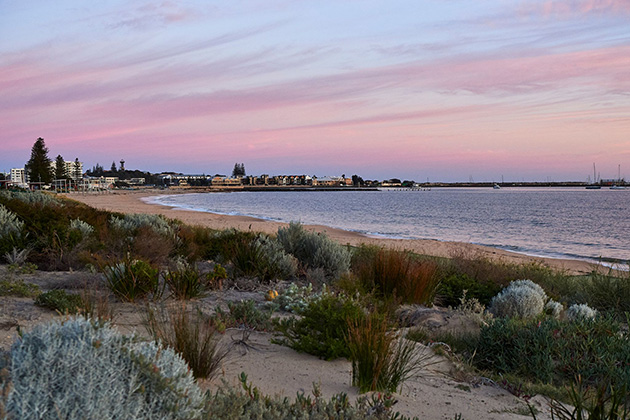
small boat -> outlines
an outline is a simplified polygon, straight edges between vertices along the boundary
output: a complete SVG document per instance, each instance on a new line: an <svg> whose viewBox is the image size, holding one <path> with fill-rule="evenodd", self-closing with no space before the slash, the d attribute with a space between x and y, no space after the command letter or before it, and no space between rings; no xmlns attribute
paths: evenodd
<svg viewBox="0 0 630 420"><path fill-rule="evenodd" d="M612 190L625 190L626 188L625 186L617 185L613 185L609 188Z"/></svg>
<svg viewBox="0 0 630 420"><path fill-rule="evenodd" d="M595 183L587 185L585 188L591 190L597 190L601 189L601 185L597 184L598 181L597 180L596 167L594 162L593 165L593 176L594 174L593 181Z"/></svg>
<svg viewBox="0 0 630 420"><path fill-rule="evenodd" d="M501 187L497 184L496 183L493 185L493 189L501 189Z"/></svg>

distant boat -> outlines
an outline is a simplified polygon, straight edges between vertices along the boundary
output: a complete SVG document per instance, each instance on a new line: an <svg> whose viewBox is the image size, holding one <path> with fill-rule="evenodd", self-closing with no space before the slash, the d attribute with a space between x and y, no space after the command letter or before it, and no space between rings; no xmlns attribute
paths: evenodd
<svg viewBox="0 0 630 420"><path fill-rule="evenodd" d="M613 185L609 188L612 190L624 190L627 188L624 186L617 185Z"/></svg>
<svg viewBox="0 0 630 420"><path fill-rule="evenodd" d="M496 183L493 185L493 189L501 189L501 187L497 184Z"/></svg>
<svg viewBox="0 0 630 420"><path fill-rule="evenodd" d="M593 171L594 175L593 179L594 183L592 184L587 185L585 188L590 190L601 189L601 185L598 185L597 182L596 167L594 162L593 165Z"/></svg>

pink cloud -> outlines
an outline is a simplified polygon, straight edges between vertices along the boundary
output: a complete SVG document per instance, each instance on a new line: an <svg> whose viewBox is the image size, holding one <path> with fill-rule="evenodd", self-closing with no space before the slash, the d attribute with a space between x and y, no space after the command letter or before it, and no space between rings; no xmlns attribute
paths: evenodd
<svg viewBox="0 0 630 420"><path fill-rule="evenodd" d="M544 16L549 18L554 17L568 18L585 15L598 14L614 15L625 14L630 14L630 3L626 0L547 0L542 3L538 2L533 3L529 2L523 5L520 10L521 14L530 15L534 14Z"/></svg>

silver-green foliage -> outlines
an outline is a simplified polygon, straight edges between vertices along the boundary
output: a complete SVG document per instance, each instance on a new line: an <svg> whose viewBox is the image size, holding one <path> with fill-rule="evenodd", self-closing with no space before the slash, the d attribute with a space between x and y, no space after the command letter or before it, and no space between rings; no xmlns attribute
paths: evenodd
<svg viewBox="0 0 630 420"><path fill-rule="evenodd" d="M586 304L574 304L568 307L566 314L567 320L574 321L591 320L595 318L597 314L597 311L593 309Z"/></svg>
<svg viewBox="0 0 630 420"><path fill-rule="evenodd" d="M25 203L34 204L44 206L62 206L63 202L52 194L39 191L0 191L1 197L9 200L16 199Z"/></svg>
<svg viewBox="0 0 630 420"><path fill-rule="evenodd" d="M514 280L497 295L491 301L488 310L494 315L498 317L521 318L526 319L535 317L542 313L547 300L547 296L543 289L538 285L530 280Z"/></svg>
<svg viewBox="0 0 630 420"><path fill-rule="evenodd" d="M282 278L287 278L295 275L297 271L297 262L296 258L286 253L282 245L277 241L265 235L259 235L254 241L253 246L258 249L261 257L265 259L267 265L273 268L273 271L277 273L277 277Z"/></svg>
<svg viewBox="0 0 630 420"><path fill-rule="evenodd" d="M242 389L237 389L225 383L217 391L211 399L205 420L248 420L252 419L289 420L385 420L393 419L402 420L409 420L409 418L393 411L392 406L397 402L391 394L374 393L370 398L364 396L359 397L353 405L347 395L342 393L334 395L328 400L321 397L321 393L317 384L313 383L313 396L306 396L303 392L299 392L294 400L284 397L271 397L263 395L258 389L247 382L247 376L242 372L241 377Z"/></svg>
<svg viewBox="0 0 630 420"><path fill-rule="evenodd" d="M36 327L15 343L11 351L11 373L12 387L6 407L10 418L29 420L66 419L188 419L199 418L203 412L204 396L195 383L186 363L170 349L163 348L154 342L139 342L132 337L125 337L106 324L99 324L84 318L73 318Z"/></svg>
<svg viewBox="0 0 630 420"><path fill-rule="evenodd" d="M24 222L19 219L17 215L9 210L4 206L0 203L0 240L11 237L16 237L21 235L22 230L24 227Z"/></svg>
<svg viewBox="0 0 630 420"><path fill-rule="evenodd" d="M94 231L94 227L87 223L79 219L74 219L70 221L70 229L79 231L81 234L83 238L87 237L93 233Z"/></svg>
<svg viewBox="0 0 630 420"><path fill-rule="evenodd" d="M552 299L550 299L545 305L544 310L545 314L546 314L556 319L558 319L562 313L564 309L563 305L559 302L557 302Z"/></svg>
<svg viewBox="0 0 630 420"><path fill-rule="evenodd" d="M284 248L286 252L291 254L296 257L301 264L306 268L321 268L325 270L326 274L335 278L349 270L351 261L351 254L346 248L332 240L323 233L317 233L306 231L301 224L292 222L287 228L278 228L277 238Z"/></svg>
<svg viewBox="0 0 630 420"><path fill-rule="evenodd" d="M295 283L291 283L288 288L278 295L278 297L271 303L274 305L278 305L281 310L298 313L306 308L310 302L318 300L323 296L330 293L325 283L320 292L313 292L313 286L310 282L307 286L299 286Z"/></svg>
<svg viewBox="0 0 630 420"><path fill-rule="evenodd" d="M127 214L120 218L113 215L110 219L110 223L114 229L131 233L142 227L149 227L154 231L159 234L166 236L170 235L174 233L172 226L162 216L150 214Z"/></svg>

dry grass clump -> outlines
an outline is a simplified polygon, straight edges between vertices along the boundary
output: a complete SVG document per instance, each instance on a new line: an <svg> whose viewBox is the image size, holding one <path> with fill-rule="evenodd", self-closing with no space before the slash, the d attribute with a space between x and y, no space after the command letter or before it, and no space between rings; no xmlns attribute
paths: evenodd
<svg viewBox="0 0 630 420"><path fill-rule="evenodd" d="M365 290L374 290L379 295L385 297L395 297L404 303L428 304L432 303L439 285L439 279L437 275L437 265L429 261L419 261L411 252L392 249L384 249L380 248L362 256L355 264L354 272Z"/></svg>
<svg viewBox="0 0 630 420"><path fill-rule="evenodd" d="M198 308L188 309L184 303L167 308L163 306L155 308L148 307L145 325L154 340L158 341L175 350L188 364L192 370L195 378L211 379L216 375L223 359L227 356L227 350L219 346L220 336L213 320L202 313Z"/></svg>

